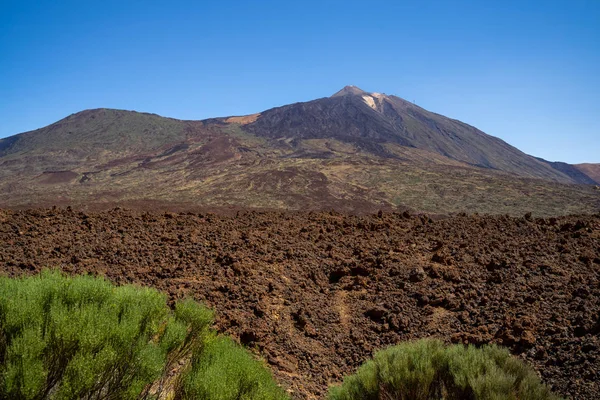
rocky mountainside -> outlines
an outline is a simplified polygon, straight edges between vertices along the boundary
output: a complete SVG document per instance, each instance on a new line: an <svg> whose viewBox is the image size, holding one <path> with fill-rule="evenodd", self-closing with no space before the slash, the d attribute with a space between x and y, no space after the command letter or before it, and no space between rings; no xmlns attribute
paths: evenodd
<svg viewBox="0 0 600 400"><path fill-rule="evenodd" d="M16 208L59 204L93 208L105 208L114 206L183 208L247 207L267 209L337 209L341 211L366 212L410 209L432 213L475 212L520 214L531 211L544 215L597 211L600 207L600 192L594 186L600 179L594 166L574 166L563 163L551 163L528 155L500 140L461 122L430 112L397 97L368 92L349 86L330 97L271 109L254 115L211 119L202 121L184 121L139 112L105 109L87 110L70 116L47 127L0 140L0 206Z"/></svg>
<svg viewBox="0 0 600 400"><path fill-rule="evenodd" d="M398 97L377 93L368 93L349 85L331 97L272 109L260 114L256 120L244 126L245 130L260 136L282 140L325 139L332 138L355 145L378 156L392 158L398 157L388 146L397 145L429 151L473 166L504 171L522 176L549 179L564 182L591 183L589 177L572 176L544 161L530 156L501 140L464 123L428 111Z"/></svg>

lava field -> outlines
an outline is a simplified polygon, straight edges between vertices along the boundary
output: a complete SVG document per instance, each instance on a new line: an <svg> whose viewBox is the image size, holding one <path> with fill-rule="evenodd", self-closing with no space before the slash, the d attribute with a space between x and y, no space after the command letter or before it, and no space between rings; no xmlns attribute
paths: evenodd
<svg viewBox="0 0 600 400"><path fill-rule="evenodd" d="M190 296L216 309L218 329L235 337L269 365L277 379L296 399L324 398L328 385L339 383L378 349L406 340L432 336L451 343L499 343L532 365L557 394L576 399L600 399L600 214L551 218L463 215L432 219L428 216L393 213L359 216L330 213L287 213L242 211L230 216L207 213L152 213L115 209L104 212L86 213L69 209L56 208L20 211L0 210L0 273L12 276L35 273L45 268L58 268L68 273L90 273L104 275L113 282L146 285L165 291L173 299Z"/></svg>

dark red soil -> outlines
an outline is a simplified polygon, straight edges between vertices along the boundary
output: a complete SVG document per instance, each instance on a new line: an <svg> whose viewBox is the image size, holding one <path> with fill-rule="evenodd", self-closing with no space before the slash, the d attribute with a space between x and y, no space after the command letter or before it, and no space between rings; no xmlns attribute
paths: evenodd
<svg viewBox="0 0 600 400"><path fill-rule="evenodd" d="M209 304L217 310L217 328L238 338L269 362L280 382L298 398L323 398L328 384L337 383L370 356L374 350L412 338L434 336L450 342L502 344L533 365L547 383L560 394L577 399L600 399L600 215L543 219L478 216L459 216L433 221L429 217L392 214L359 217L328 213L294 214L250 212L237 215L138 213L120 210L87 214L66 210L0 211L0 271L11 276L34 272L47 267L57 267L70 273L95 272L119 283L135 282L165 290L174 298L190 295Z"/></svg>

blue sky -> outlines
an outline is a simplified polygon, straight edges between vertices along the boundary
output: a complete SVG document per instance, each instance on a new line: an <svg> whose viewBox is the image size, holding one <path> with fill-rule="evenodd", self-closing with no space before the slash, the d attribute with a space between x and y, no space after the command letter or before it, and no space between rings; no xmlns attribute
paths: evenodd
<svg viewBox="0 0 600 400"><path fill-rule="evenodd" d="M600 0L497 1L311 1L118 1L2 0L0 10L0 137L42 127L83 109L103 107L143 111L183 119L192 119L253 113L276 106L328 96L349 83L367 90L397 95L430 110L467 122L533 155L568 162L600 162Z"/></svg>

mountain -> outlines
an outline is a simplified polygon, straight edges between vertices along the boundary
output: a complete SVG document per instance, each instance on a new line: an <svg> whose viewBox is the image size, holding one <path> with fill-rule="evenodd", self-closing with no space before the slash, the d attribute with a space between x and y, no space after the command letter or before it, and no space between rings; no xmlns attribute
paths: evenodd
<svg viewBox="0 0 600 400"><path fill-rule="evenodd" d="M396 96L367 92L349 85L330 97L278 107L252 115L209 119L201 121L185 121L131 111L100 109L82 111L46 127L0 140L0 206L12 208L68 204L86 208L104 208L117 205L139 208L197 208L246 207L270 209L332 209L357 212L410 209L434 213L475 212L520 214L531 211L544 215L600 211L600 194L593 185L600 181L596 168L558 163L551 163L528 155L500 140L464 123L425 110Z"/></svg>
<svg viewBox="0 0 600 400"><path fill-rule="evenodd" d="M331 97L272 109L260 114L260 118L246 125L244 129L258 136L280 139L292 138L296 140L332 138L355 145L379 156L392 158L396 155L387 145L398 145L430 151L474 166L510 172L522 176L549 179L564 182L577 182L577 180L548 164L524 153L497 138L490 136L467 124L425 110L398 97L377 93L367 93L353 86L348 86Z"/></svg>
<svg viewBox="0 0 600 400"><path fill-rule="evenodd" d="M600 184L600 164L597 164L586 163L582 164L578 164L573 166L579 171L584 174L596 183Z"/></svg>

